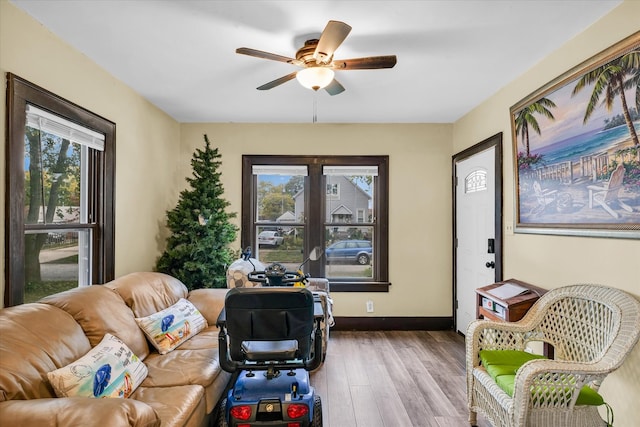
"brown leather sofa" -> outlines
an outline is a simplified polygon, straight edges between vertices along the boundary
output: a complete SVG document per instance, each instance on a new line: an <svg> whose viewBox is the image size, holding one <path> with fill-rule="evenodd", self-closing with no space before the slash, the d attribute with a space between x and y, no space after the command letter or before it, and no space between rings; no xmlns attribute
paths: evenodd
<svg viewBox="0 0 640 427"><path fill-rule="evenodd" d="M214 324L224 304L226 289L200 289L189 292L179 280L160 273L142 272L129 274L106 284L74 289L47 297L36 303L25 304L0 310L0 426L50 426L54 427L71 426L204 426L210 424L217 404L231 376L222 370L218 361L218 330ZM148 375L129 398L57 397L46 374L76 361L100 342L106 333L118 336L148 368ZM148 341L134 318L148 316L175 304L181 297L190 301L206 319L209 326L167 354L160 355Z"/></svg>

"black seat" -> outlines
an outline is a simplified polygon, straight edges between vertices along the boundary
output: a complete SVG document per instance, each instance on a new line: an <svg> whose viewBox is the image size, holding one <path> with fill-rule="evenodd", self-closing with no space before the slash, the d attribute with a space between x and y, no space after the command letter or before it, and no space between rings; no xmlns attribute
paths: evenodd
<svg viewBox="0 0 640 427"><path fill-rule="evenodd" d="M308 370L316 369L322 359L314 355L321 353L314 346L321 346L321 331L314 315L314 296L308 289L296 287L258 287L246 288L232 288L227 294L225 301L225 307L218 320L220 344L219 348L221 365L224 370L234 372L239 368L261 369L260 364L268 364L282 368L292 368L303 367Z"/></svg>

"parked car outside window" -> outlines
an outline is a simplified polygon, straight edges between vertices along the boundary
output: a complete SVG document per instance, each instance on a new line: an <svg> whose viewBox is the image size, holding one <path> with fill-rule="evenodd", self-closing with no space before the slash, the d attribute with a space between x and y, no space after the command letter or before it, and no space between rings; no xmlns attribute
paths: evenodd
<svg viewBox="0 0 640 427"><path fill-rule="evenodd" d="M262 231L258 236L258 246L270 246L275 247L279 246L283 243L284 239L277 231Z"/></svg>
<svg viewBox="0 0 640 427"><path fill-rule="evenodd" d="M362 240L342 240L334 243L327 247L325 252L326 258L328 262L336 261L351 262L363 265L369 264L372 256L372 245L370 241Z"/></svg>

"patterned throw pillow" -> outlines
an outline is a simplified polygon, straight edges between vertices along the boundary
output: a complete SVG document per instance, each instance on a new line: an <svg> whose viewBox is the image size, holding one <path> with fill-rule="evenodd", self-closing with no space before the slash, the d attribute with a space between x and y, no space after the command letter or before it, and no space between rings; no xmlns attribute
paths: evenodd
<svg viewBox="0 0 640 427"><path fill-rule="evenodd" d="M99 344L78 360L66 366L46 374L49 381L58 397L103 397L128 398L146 377L148 372L146 366L119 338L107 333Z"/></svg>
<svg viewBox="0 0 640 427"><path fill-rule="evenodd" d="M182 297L177 303L163 310L143 318L136 318L136 322L160 354L165 354L171 351L208 326L207 321L194 305Z"/></svg>

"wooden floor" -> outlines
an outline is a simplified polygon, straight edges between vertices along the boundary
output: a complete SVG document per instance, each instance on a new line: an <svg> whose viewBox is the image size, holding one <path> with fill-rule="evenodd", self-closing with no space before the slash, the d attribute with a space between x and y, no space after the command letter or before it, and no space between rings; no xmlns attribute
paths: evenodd
<svg viewBox="0 0 640 427"><path fill-rule="evenodd" d="M376 427L380 426L395 427L427 426L434 427L470 427L467 418L464 338L452 331L331 331L326 360L322 367L311 375L311 382L322 399L324 427ZM479 416L479 427L491 427L486 421Z"/></svg>

